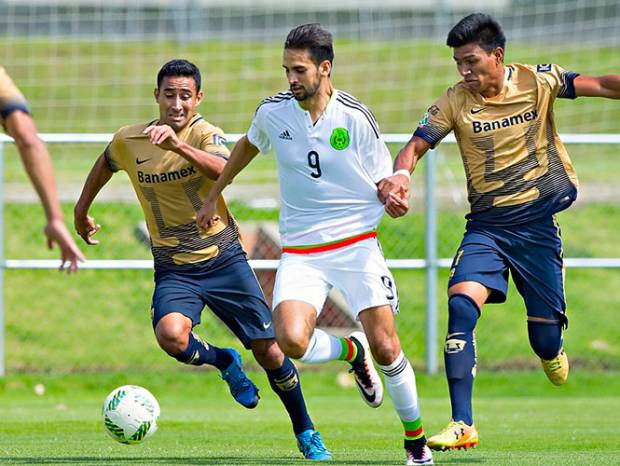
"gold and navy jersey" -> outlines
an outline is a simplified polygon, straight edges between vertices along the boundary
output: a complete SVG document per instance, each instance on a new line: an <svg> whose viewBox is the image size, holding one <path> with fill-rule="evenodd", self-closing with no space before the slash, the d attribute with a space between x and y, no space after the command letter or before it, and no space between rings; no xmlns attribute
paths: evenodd
<svg viewBox="0 0 620 466"><path fill-rule="evenodd" d="M104 153L108 166L113 172L123 170L127 172L143 210L151 240L151 247L157 269L174 268L202 262L216 256L239 238L238 229L234 220L228 212L224 199L220 195L216 207L216 213L222 220L207 230L199 229L195 223L197 211L201 208L203 199L208 195L213 182L201 174L198 169L181 156L171 151L166 151L152 144L143 132L145 128L155 122L124 127L118 131ZM229 154L222 130L208 123L199 115L195 115L187 126L177 134L181 140L196 148L227 159Z"/></svg>
<svg viewBox="0 0 620 466"><path fill-rule="evenodd" d="M573 80L579 75L552 64L536 65L511 64L506 66L504 85L499 95L487 98L468 90L462 81L450 88L429 109L414 134L424 139L434 148L450 131L454 131L466 173L470 211L466 218L494 224L521 223L566 209L575 199L577 194L577 178L566 150L557 133L553 116L553 105L556 98L576 98Z"/></svg>
<svg viewBox="0 0 620 466"><path fill-rule="evenodd" d="M29 113L28 106L25 99L4 68L0 65L0 123L4 124L5 119L15 110L20 110Z"/></svg>

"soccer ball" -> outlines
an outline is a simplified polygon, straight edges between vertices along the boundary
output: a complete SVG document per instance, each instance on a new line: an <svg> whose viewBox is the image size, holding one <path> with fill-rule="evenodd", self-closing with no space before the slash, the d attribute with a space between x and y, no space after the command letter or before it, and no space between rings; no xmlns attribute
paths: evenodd
<svg viewBox="0 0 620 466"><path fill-rule="evenodd" d="M124 385L113 390L105 399L102 410L102 419L105 430L112 438L121 443L128 444L138 444L157 431L157 420L160 414L160 407L154 396L145 388L132 385Z"/></svg>

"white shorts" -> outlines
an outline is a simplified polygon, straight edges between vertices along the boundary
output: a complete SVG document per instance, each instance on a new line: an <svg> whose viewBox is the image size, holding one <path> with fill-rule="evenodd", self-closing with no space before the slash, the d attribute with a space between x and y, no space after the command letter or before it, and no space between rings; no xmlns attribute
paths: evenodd
<svg viewBox="0 0 620 466"><path fill-rule="evenodd" d="M306 302L315 307L318 316L332 287L339 289L345 297L353 317L357 320L359 312L372 307L390 305L394 314L398 312L398 295L393 277L386 263L377 239L371 238L331 251L306 254L283 253L277 271L273 295L273 310L283 301L294 300Z"/></svg>

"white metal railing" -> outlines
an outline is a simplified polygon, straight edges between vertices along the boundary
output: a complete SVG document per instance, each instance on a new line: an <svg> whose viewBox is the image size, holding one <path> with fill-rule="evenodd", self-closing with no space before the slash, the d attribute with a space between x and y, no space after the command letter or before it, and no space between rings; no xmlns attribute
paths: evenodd
<svg viewBox="0 0 620 466"><path fill-rule="evenodd" d="M437 370L437 269L450 267L453 258L437 258L437 235L436 231L437 213L435 186L436 159L434 151L430 151L425 158L425 259L387 259L388 266L393 269L426 269L426 319L425 356L427 372L434 374ZM16 259L4 260L4 182L3 178L4 144L13 140L4 134L0 134L0 376L5 374L4 356L4 269L58 269L59 260L40 260ZM112 138L112 134L82 133L41 133L41 138L47 143L108 143ZM115 269L153 269L153 260L121 260L89 260L79 266L84 269L110 270ZM567 144L620 144L620 134L563 134L560 139ZM565 265L570 268L620 268L620 258L565 258ZM250 260L251 267L258 270L271 270L277 268L278 260ZM397 134L383 134L386 143L406 143L412 135L403 133ZM227 134L229 141L236 142L243 134ZM454 135L450 134L442 142L452 144L456 142Z"/></svg>

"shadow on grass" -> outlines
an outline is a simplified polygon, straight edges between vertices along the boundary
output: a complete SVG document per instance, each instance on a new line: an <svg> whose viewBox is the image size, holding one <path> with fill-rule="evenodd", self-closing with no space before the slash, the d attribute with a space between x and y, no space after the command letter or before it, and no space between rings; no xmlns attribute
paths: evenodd
<svg viewBox="0 0 620 466"><path fill-rule="evenodd" d="M31 457L12 457L0 458L3 464L123 464L159 464L166 465L170 464L181 465L272 465L299 464L309 464L307 460L300 458L253 458L233 456L224 456L204 458L184 457L151 457L147 458L125 457L111 457L107 458L83 456L68 456L66 457L43 458ZM486 461L482 458L453 458L445 459L434 455L435 464L481 464ZM392 463L383 461L363 460L356 459L340 460L335 459L324 464L359 465L383 465Z"/></svg>

